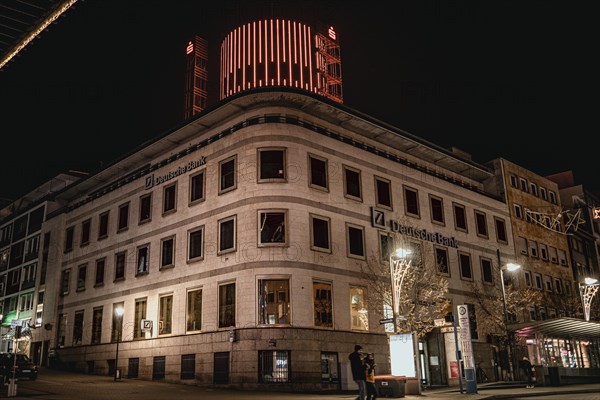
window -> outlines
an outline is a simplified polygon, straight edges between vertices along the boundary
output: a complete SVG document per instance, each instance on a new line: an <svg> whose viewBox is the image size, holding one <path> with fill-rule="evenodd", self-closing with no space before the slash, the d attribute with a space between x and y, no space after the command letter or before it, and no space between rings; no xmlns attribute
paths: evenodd
<svg viewBox="0 0 600 400"><path fill-rule="evenodd" d="M219 328L235 326L235 301L236 297L235 290L235 283L227 283L219 286L219 305L218 303L219 311Z"/></svg>
<svg viewBox="0 0 600 400"><path fill-rule="evenodd" d="M139 206L140 210L139 217L139 224L151 221L152 199L152 193L150 193L140 197Z"/></svg>
<svg viewBox="0 0 600 400"><path fill-rule="evenodd" d="M482 281L486 283L493 283L492 262L490 259L481 257L481 265Z"/></svg>
<svg viewBox="0 0 600 400"><path fill-rule="evenodd" d="M350 224L346 224L347 234L347 242L348 256L354 258L365 259L364 234L364 227Z"/></svg>
<svg viewBox="0 0 600 400"><path fill-rule="evenodd" d="M172 319L173 295L164 295L159 297L159 335L172 334Z"/></svg>
<svg viewBox="0 0 600 400"><path fill-rule="evenodd" d="M259 361L259 383L268 383L272 382L279 383L287 383L291 381L289 351L273 350L261 350L258 355Z"/></svg>
<svg viewBox="0 0 600 400"><path fill-rule="evenodd" d="M450 276L450 272L448 256L448 252L447 248L439 247L435 247L435 253L437 269L438 273L448 276Z"/></svg>
<svg viewBox="0 0 600 400"><path fill-rule="evenodd" d="M530 306L529 311L530 316L530 320L533 321L537 320L537 314L535 306Z"/></svg>
<svg viewBox="0 0 600 400"><path fill-rule="evenodd" d="M109 215L109 211L107 211L99 215L99 224L98 235L98 239L103 239L107 237L108 235Z"/></svg>
<svg viewBox="0 0 600 400"><path fill-rule="evenodd" d="M369 331L368 315L367 302L366 303L367 296L366 287L350 286L350 301L351 307L350 311L351 317L351 330Z"/></svg>
<svg viewBox="0 0 600 400"><path fill-rule="evenodd" d="M557 204L557 200L556 193L554 191L548 190L549 200L552 204Z"/></svg>
<svg viewBox="0 0 600 400"><path fill-rule="evenodd" d="M389 180L379 177L375 177L375 187L376 205L379 207L383 207L388 209L392 209L391 184Z"/></svg>
<svg viewBox="0 0 600 400"><path fill-rule="evenodd" d="M235 251L236 247L236 217L232 216L218 221L218 237L219 249L218 254L222 254L230 252Z"/></svg>
<svg viewBox="0 0 600 400"><path fill-rule="evenodd" d="M344 179L344 192L345 196L357 200L362 201L361 176L361 174L359 170L346 166L343 167Z"/></svg>
<svg viewBox="0 0 600 400"><path fill-rule="evenodd" d="M507 244L508 242L506 229L506 225L504 220L496 217L494 217L495 226L496 230L496 234L497 240L498 242Z"/></svg>
<svg viewBox="0 0 600 400"><path fill-rule="evenodd" d="M546 291L551 292L553 291L553 285L552 278L548 276L544 276L544 280Z"/></svg>
<svg viewBox="0 0 600 400"><path fill-rule="evenodd" d="M309 185L310 187L323 190L328 190L328 173L327 160L323 158L313 155L309 155L309 179L310 177Z"/></svg>
<svg viewBox="0 0 600 400"><path fill-rule="evenodd" d="M480 236L488 238L488 234L487 221L486 214L482 212L476 210L475 213L475 218L477 235Z"/></svg>
<svg viewBox="0 0 600 400"><path fill-rule="evenodd" d="M466 303L467 306L469 318L469 324L471 336L472 337L470 338L475 340L479 338L478 331L478 327L476 315L475 305Z"/></svg>
<svg viewBox="0 0 600 400"><path fill-rule="evenodd" d="M66 229L65 236L65 243L64 252L66 253L72 251L73 247L74 235L74 227L69 227Z"/></svg>
<svg viewBox="0 0 600 400"><path fill-rule="evenodd" d="M558 249L558 256L560 264L560 265L565 266L567 266L567 261L566 252L563 250Z"/></svg>
<svg viewBox="0 0 600 400"><path fill-rule="evenodd" d="M338 352L321 352L321 382L335 383L339 382L340 376L338 369L339 362L338 361Z"/></svg>
<svg viewBox="0 0 600 400"><path fill-rule="evenodd" d="M280 245L286 243L286 212L281 210L273 210L271 211L259 211L258 215L259 241L259 245Z"/></svg>
<svg viewBox="0 0 600 400"><path fill-rule="evenodd" d="M520 183L520 187L522 191L527 192L528 192L528 187L526 179L522 178L519 178Z"/></svg>
<svg viewBox="0 0 600 400"><path fill-rule="evenodd" d="M564 281L564 288L565 294L570 295L571 295L571 283L568 281Z"/></svg>
<svg viewBox="0 0 600 400"><path fill-rule="evenodd" d="M136 275L147 274L149 271L149 266L150 246L149 244L145 244L138 247L137 250Z"/></svg>
<svg viewBox="0 0 600 400"><path fill-rule="evenodd" d="M519 236L518 239L518 247L520 254L528 255L528 248L527 239L523 237Z"/></svg>
<svg viewBox="0 0 600 400"><path fill-rule="evenodd" d="M541 187L539 188L540 192L540 196L542 199L547 201L548 200L547 193L546 189L543 187Z"/></svg>
<svg viewBox="0 0 600 400"><path fill-rule="evenodd" d="M66 342L65 341L67 322L67 315L62 313L61 312L58 316L57 338L57 342L58 346L65 346Z"/></svg>
<svg viewBox="0 0 600 400"><path fill-rule="evenodd" d="M467 227L467 221L466 210L465 206L461 205L462 204L453 203L454 216L455 222L455 229L458 230L462 231L467 232L468 228Z"/></svg>
<svg viewBox="0 0 600 400"><path fill-rule="evenodd" d="M518 188L517 176L511 174L510 177L510 183L512 187L517 188Z"/></svg>
<svg viewBox="0 0 600 400"><path fill-rule="evenodd" d="M187 291L187 304L186 327L186 332L192 332L201 331L202 327L202 289L196 289Z"/></svg>
<svg viewBox="0 0 600 400"><path fill-rule="evenodd" d="M393 248L394 248L394 244L393 237L387 234L383 234L381 232L379 236L380 252L381 260L384 262L389 262L389 258Z"/></svg>
<svg viewBox="0 0 600 400"><path fill-rule="evenodd" d="M430 201L431 217L433 222L443 224L445 223L444 217L443 206L443 200L438 197L430 195Z"/></svg>
<svg viewBox="0 0 600 400"><path fill-rule="evenodd" d="M81 239L80 246L83 246L89 244L90 240L91 225L91 221L92 220L88 219L82 222L81 233Z"/></svg>
<svg viewBox="0 0 600 400"><path fill-rule="evenodd" d="M420 210L418 196L418 192L414 189L408 187L404 187L405 212L406 214L411 216L420 217Z"/></svg>
<svg viewBox="0 0 600 400"><path fill-rule="evenodd" d="M237 184L236 179L236 157L234 156L220 162L219 165L219 194L221 194L235 189Z"/></svg>
<svg viewBox="0 0 600 400"><path fill-rule="evenodd" d="M101 343L102 329L102 325L103 307L96 307L93 309L92 322L92 333L91 344L97 344Z"/></svg>
<svg viewBox="0 0 600 400"><path fill-rule="evenodd" d="M523 213L522 208L520 205L516 204L513 205L514 210L514 214L516 218L521 219L523 219Z"/></svg>
<svg viewBox="0 0 600 400"><path fill-rule="evenodd" d="M73 346L80 345L82 344L83 334L84 312L83 310L79 310L74 313L73 332L73 340L72 342Z"/></svg>
<svg viewBox="0 0 600 400"><path fill-rule="evenodd" d="M35 285L36 275L37 264L36 263L32 263L23 267L22 274L22 289L26 287L32 287Z"/></svg>
<svg viewBox="0 0 600 400"><path fill-rule="evenodd" d="M554 279L554 284L556 292L556 293L561 294L563 293L563 287L561 279L557 278Z"/></svg>
<svg viewBox="0 0 600 400"><path fill-rule="evenodd" d="M195 354L181 354L181 368L180 379L184 380L187 379L195 379L195 365L196 363L195 358Z"/></svg>
<svg viewBox="0 0 600 400"><path fill-rule="evenodd" d="M548 252L547 245L543 244L540 243L539 246L540 256L543 260L547 261L548 259Z"/></svg>
<svg viewBox="0 0 600 400"><path fill-rule="evenodd" d="M164 187L163 192L163 214L174 212L176 209L177 183L172 184Z"/></svg>
<svg viewBox="0 0 600 400"><path fill-rule="evenodd" d="M27 233L29 235L40 230L44 220L45 210L44 205L34 210L29 214L29 217Z"/></svg>
<svg viewBox="0 0 600 400"><path fill-rule="evenodd" d="M123 331L122 333L123 325L123 315L119 316L116 312L117 309L124 309L124 305L123 301L118 303L113 303L112 312L112 321L111 338L111 342L115 342L123 339Z"/></svg>
<svg viewBox="0 0 600 400"><path fill-rule="evenodd" d="M67 269L62 271L61 280L61 293L63 296L68 294L69 292L70 271L70 269Z"/></svg>
<svg viewBox="0 0 600 400"><path fill-rule="evenodd" d="M30 313L33 308L33 292L29 292L31 293L21 294L19 298L19 308L18 308L20 312L28 312Z"/></svg>
<svg viewBox="0 0 600 400"><path fill-rule="evenodd" d="M530 185L530 192L532 195L537 197L538 196L538 192L537 185L535 183L531 182Z"/></svg>
<svg viewBox="0 0 600 400"><path fill-rule="evenodd" d="M114 279L115 281L124 280L125 278L126 252L120 252L115 255L115 272Z"/></svg>
<svg viewBox="0 0 600 400"><path fill-rule="evenodd" d="M142 320L146 320L147 302L146 297L141 299L135 299L134 324L133 330L134 332L134 339L141 339L145 338L145 333L142 329Z"/></svg>
<svg viewBox="0 0 600 400"><path fill-rule="evenodd" d="M161 263L160 265L161 269L167 267L174 267L175 243L175 238L173 235L172 237L166 238L161 240Z"/></svg>
<svg viewBox="0 0 600 400"><path fill-rule="evenodd" d="M531 240L529 240L529 252L530 256L538 258L538 250L537 241Z"/></svg>
<svg viewBox="0 0 600 400"><path fill-rule="evenodd" d="M87 264L83 264L78 267L77 284L76 292L77 291L81 291L85 290L86 282L87 268Z"/></svg>
<svg viewBox="0 0 600 400"><path fill-rule="evenodd" d="M541 274L537 273L534 273L535 284L535 288L541 290L543 289L543 285L542 278Z"/></svg>
<svg viewBox="0 0 600 400"><path fill-rule="evenodd" d="M286 177L286 171L285 167L286 163L285 153L285 149L259 149L258 153L259 164L258 179L259 182L271 181L285 181Z"/></svg>
<svg viewBox="0 0 600 400"><path fill-rule="evenodd" d="M310 225L311 231L311 250L330 252L330 239L329 218L312 215L310 217L311 221Z"/></svg>
<svg viewBox="0 0 600 400"><path fill-rule="evenodd" d="M470 255L466 253L460 252L458 253L459 259L459 264L461 276L461 279L468 280L472 280L473 278L472 274L471 259Z"/></svg>
<svg viewBox="0 0 600 400"><path fill-rule="evenodd" d="M532 281L531 272L529 271L524 271L525 283L527 287L532 287Z"/></svg>
<svg viewBox="0 0 600 400"><path fill-rule="evenodd" d="M105 258L101 258L101 259L96 260L96 268L95 281L94 285L96 286L100 286L104 284L105 264Z"/></svg>
<svg viewBox="0 0 600 400"><path fill-rule="evenodd" d="M122 204L121 204L118 209L118 221L117 232L125 231L128 227L129 219L129 202L126 203Z"/></svg>
<svg viewBox="0 0 600 400"><path fill-rule="evenodd" d="M558 253L556 248L551 246L549 248L550 261L553 263L558 264Z"/></svg>
<svg viewBox="0 0 600 400"><path fill-rule="evenodd" d="M259 324L273 325L278 324L291 324L290 305L290 298L289 279L258 279L258 304Z"/></svg>
<svg viewBox="0 0 600 400"><path fill-rule="evenodd" d="M203 259L203 250L204 226L188 231L188 261L194 261Z"/></svg>
<svg viewBox="0 0 600 400"><path fill-rule="evenodd" d="M189 191L190 195L190 204L193 204L201 202L205 200L205 171L203 170L195 174L190 176L190 187Z"/></svg>
<svg viewBox="0 0 600 400"><path fill-rule="evenodd" d="M323 282L313 282L314 317L314 325L318 327L333 328L333 317L332 294L332 284Z"/></svg>

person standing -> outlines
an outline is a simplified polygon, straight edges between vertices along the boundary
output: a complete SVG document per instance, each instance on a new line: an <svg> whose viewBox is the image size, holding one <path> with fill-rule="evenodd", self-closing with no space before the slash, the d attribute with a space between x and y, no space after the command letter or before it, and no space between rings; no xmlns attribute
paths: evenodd
<svg viewBox="0 0 600 400"><path fill-rule="evenodd" d="M354 352L350 353L348 357L350 363L352 374L353 379L356 383L358 385L359 393L355 400L365 400L366 394L366 379L364 359L362 352L362 346L357 343L354 347Z"/></svg>
<svg viewBox="0 0 600 400"><path fill-rule="evenodd" d="M532 388L534 387L532 378L533 370L532 364L530 362L527 357L523 357L520 364L521 368L523 369L525 374L527 378L527 384L526 388Z"/></svg>
<svg viewBox="0 0 600 400"><path fill-rule="evenodd" d="M375 366L376 366L373 353L368 353L365 362L366 386L366 400L375 400L377 397L377 390L375 384Z"/></svg>

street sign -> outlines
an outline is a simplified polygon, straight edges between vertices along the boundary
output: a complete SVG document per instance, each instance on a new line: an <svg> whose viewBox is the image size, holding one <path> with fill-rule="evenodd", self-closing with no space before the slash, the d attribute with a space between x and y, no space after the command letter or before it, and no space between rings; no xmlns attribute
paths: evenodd
<svg viewBox="0 0 600 400"><path fill-rule="evenodd" d="M14 328L18 326L22 326L22 320L18 319L13 319L11 322L11 327Z"/></svg>
<svg viewBox="0 0 600 400"><path fill-rule="evenodd" d="M441 327L446 325L446 322L444 318L439 318L441 319L435 319L434 321L434 325L437 327Z"/></svg>
<svg viewBox="0 0 600 400"><path fill-rule="evenodd" d="M385 319L380 319L379 322L381 324L393 323L394 319L392 318L387 318Z"/></svg>

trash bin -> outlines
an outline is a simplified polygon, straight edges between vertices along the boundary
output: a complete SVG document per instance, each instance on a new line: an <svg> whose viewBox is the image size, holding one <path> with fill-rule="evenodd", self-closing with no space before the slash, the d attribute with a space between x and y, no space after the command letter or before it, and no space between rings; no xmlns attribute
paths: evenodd
<svg viewBox="0 0 600 400"><path fill-rule="evenodd" d="M376 375L375 378L375 384L377 391L379 397L405 397L405 385L406 381L405 377L400 376L386 375Z"/></svg>
<svg viewBox="0 0 600 400"><path fill-rule="evenodd" d="M559 368L557 367L548 367L549 383L550 386L560 386L560 381Z"/></svg>

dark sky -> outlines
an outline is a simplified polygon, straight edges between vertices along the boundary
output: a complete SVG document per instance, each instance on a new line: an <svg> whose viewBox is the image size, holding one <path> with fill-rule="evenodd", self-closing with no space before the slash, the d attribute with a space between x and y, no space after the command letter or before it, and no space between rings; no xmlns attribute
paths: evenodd
<svg viewBox="0 0 600 400"><path fill-rule="evenodd" d="M184 51L188 39L197 33L209 40L209 58L218 59L221 39L234 27L259 17L292 17L309 24L332 24L338 32L341 46L344 104L444 147L456 146L470 153L478 163L501 156L545 176L572 168L577 179L590 190L599 191L598 135L598 24L593 2L541 1L420 1L370 2L340 1L226 1L81 0L0 72L0 201L19 197L62 171L72 169L92 172L182 122ZM215 85L219 77L213 73L209 78Z"/></svg>

